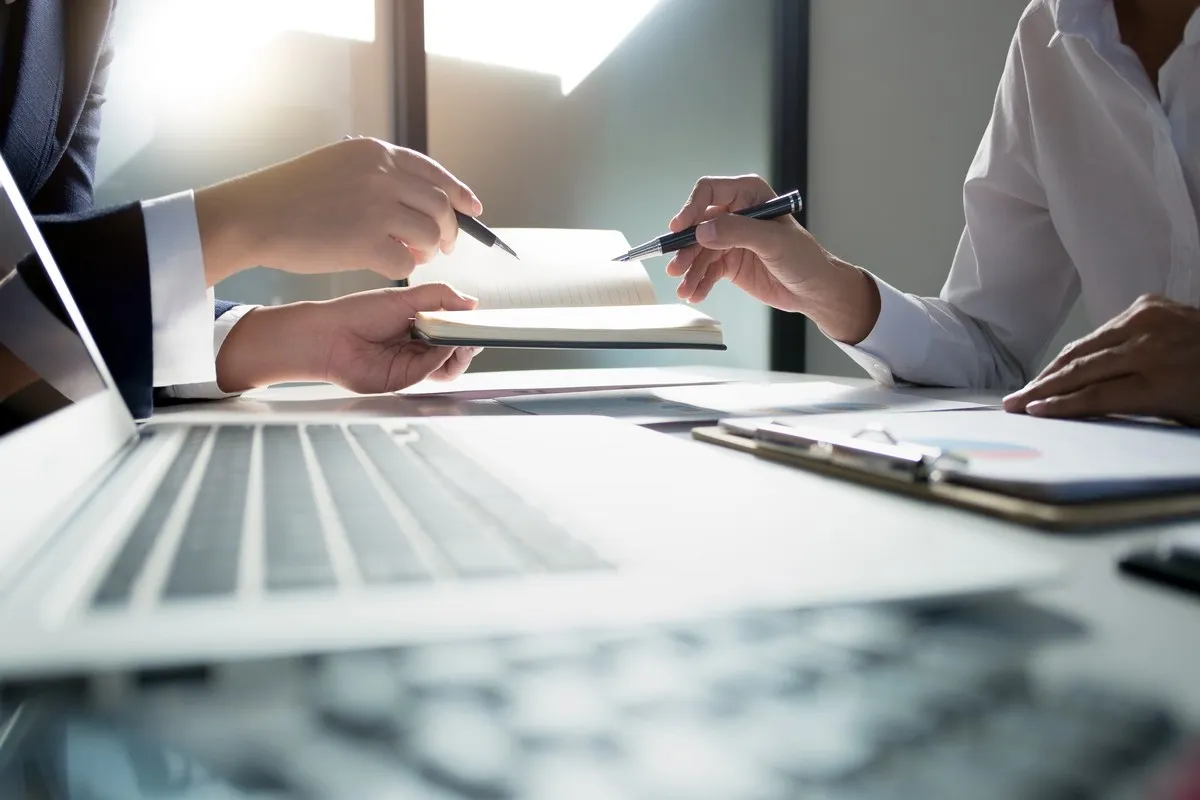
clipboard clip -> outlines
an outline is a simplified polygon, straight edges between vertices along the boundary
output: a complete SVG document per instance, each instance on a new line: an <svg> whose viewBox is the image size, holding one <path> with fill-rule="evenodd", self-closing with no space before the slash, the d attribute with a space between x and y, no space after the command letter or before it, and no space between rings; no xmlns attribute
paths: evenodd
<svg viewBox="0 0 1200 800"><path fill-rule="evenodd" d="M820 461L857 471L864 471L912 483L936 482L946 471L965 468L968 459L940 448L897 441L883 426L869 426L852 434L773 423L756 428L754 437L758 445L775 451Z"/></svg>

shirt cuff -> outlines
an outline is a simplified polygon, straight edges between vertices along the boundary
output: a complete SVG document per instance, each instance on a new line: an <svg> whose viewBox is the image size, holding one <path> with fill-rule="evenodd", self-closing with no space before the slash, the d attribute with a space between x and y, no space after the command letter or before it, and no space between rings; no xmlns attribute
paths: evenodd
<svg viewBox="0 0 1200 800"><path fill-rule="evenodd" d="M206 285L202 249L193 192L190 190L142 203L145 224L150 278L153 343L153 378L155 386L216 381L212 345L213 327L212 296Z"/></svg>
<svg viewBox="0 0 1200 800"><path fill-rule="evenodd" d="M917 332L928 331L928 312L916 298L900 291L871 274L879 290L881 304L879 316L869 335L856 346L834 341L848 355L867 372L870 377L885 386L894 386L897 382L896 374L918 374L928 355L928 340Z"/></svg>
<svg viewBox="0 0 1200 800"><path fill-rule="evenodd" d="M240 393L225 392L219 388L215 379L215 362L226 339L232 329L244 315L260 306L247 304L232 307L212 323L212 342L210 356L210 361L213 366L213 379L209 381L183 384L166 387L161 393L167 398L179 400L203 400L220 399L235 396Z"/></svg>

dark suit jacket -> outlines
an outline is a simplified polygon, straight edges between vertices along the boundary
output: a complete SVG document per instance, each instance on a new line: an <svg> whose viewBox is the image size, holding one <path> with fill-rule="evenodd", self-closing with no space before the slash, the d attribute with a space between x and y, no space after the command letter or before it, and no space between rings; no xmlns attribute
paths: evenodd
<svg viewBox="0 0 1200 800"><path fill-rule="evenodd" d="M139 202L101 210L94 209L94 180L104 89L113 55L110 37L116 0L20 0L12 8L0 82L0 109L4 112L0 151L22 192L124 398L136 417L149 416L153 402L153 356L149 267L144 220ZM218 317L232 304L220 303L216 309Z"/></svg>

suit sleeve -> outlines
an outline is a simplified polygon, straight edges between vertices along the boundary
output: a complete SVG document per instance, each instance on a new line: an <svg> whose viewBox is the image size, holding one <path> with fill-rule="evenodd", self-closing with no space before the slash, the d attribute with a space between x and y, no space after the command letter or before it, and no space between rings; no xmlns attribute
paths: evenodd
<svg viewBox="0 0 1200 800"><path fill-rule="evenodd" d="M112 43L106 37L79 117L68 145L53 172L31 204L47 242L132 413L139 418L151 414L154 386L197 381L207 383L213 379L212 321L234 304L217 303L207 321L189 311L207 300L204 290L202 257L192 209L189 237L177 232L190 226L169 225L171 202L132 204L108 210L94 211L94 171L98 150L104 93L113 57Z"/></svg>

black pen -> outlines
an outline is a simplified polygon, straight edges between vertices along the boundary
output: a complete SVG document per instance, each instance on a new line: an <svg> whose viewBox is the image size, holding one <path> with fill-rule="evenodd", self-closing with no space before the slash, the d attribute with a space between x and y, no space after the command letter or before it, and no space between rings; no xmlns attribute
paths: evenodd
<svg viewBox="0 0 1200 800"><path fill-rule="evenodd" d="M497 246L515 258L519 258L514 250L505 243L491 230L477 219L456 210L455 214L460 230L468 234L487 247Z"/></svg>
<svg viewBox="0 0 1200 800"><path fill-rule="evenodd" d="M695 232L697 226L692 226L683 231L662 236L647 242L614 259L616 261L628 261L670 253L683 249L696 243ZM803 202L797 189L766 202L734 212L738 215L759 219L773 219L790 214L798 213L803 208Z"/></svg>

